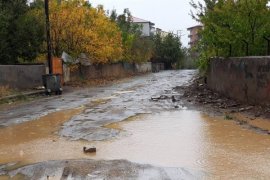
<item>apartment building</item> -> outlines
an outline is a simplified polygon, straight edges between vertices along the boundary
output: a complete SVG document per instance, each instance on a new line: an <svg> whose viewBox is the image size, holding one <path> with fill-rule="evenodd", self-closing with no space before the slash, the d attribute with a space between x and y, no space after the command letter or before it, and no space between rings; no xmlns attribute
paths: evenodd
<svg viewBox="0 0 270 180"><path fill-rule="evenodd" d="M187 28L187 29L190 33L188 37L189 37L190 41L189 40L189 44L191 48L195 46L200 39L199 31L204 27L201 25L197 25L192 27Z"/></svg>
<svg viewBox="0 0 270 180"><path fill-rule="evenodd" d="M155 24L149 21L142 19L134 17L132 17L132 22L135 24L137 24L141 26L142 36L148 37L149 36L153 33L154 33L155 27L154 28Z"/></svg>

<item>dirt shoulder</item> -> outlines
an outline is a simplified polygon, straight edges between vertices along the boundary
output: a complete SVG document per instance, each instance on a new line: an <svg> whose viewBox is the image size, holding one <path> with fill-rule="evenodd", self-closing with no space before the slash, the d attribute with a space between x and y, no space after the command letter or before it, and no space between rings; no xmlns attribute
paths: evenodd
<svg viewBox="0 0 270 180"><path fill-rule="evenodd" d="M207 86L204 82L204 78L197 77L192 80L192 82L185 86L179 86L174 88L174 91L178 92L181 96L181 100L184 101L184 104L191 109L196 109L206 113L213 116L223 116L225 120L233 120L238 124L246 128L251 129L257 132L270 135L270 106L264 106L252 104L244 103L238 101L227 97L226 96L211 90Z"/></svg>
<svg viewBox="0 0 270 180"><path fill-rule="evenodd" d="M136 75L130 75L125 77L119 78L112 77L110 78L106 78L88 79L83 79L78 78L71 81L65 84L66 87L71 88L82 88L97 87L101 86L112 85L112 84L122 82L127 80ZM139 73L138 75L135 76L139 76Z"/></svg>

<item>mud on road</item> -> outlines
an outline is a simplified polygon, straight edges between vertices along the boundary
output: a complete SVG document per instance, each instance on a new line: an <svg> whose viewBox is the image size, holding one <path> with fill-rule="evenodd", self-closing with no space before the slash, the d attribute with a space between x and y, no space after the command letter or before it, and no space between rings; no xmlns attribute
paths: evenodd
<svg viewBox="0 0 270 180"><path fill-rule="evenodd" d="M198 91L189 91L189 85L197 71L167 71L159 73L145 75L112 85L95 88L88 88L65 94L59 97L51 97L0 111L0 138L0 165L0 178L9 178L44 179L99 179L212 179L220 178L227 179L239 177L243 179L248 178L264 178L270 176L270 172L267 167L270 163L269 145L270 141L268 136L249 131L224 118L223 110L219 112L220 108L201 106L209 103L204 103L203 94L205 94L204 86L200 95ZM97 152L93 154L84 154L82 148L88 145L93 145L97 148ZM210 111L215 116L207 116Z"/></svg>
<svg viewBox="0 0 270 180"><path fill-rule="evenodd" d="M174 87L174 91L175 91L182 95L181 99L189 109L195 109L204 112L213 116L221 116L226 120L230 120L234 121L239 125L243 127L254 131L261 134L270 135L270 105L262 105L254 104L243 102L238 101L227 96L214 91L210 90L205 83L203 78L198 77L200 76L195 76L194 80L188 85Z"/></svg>
<svg viewBox="0 0 270 180"><path fill-rule="evenodd" d="M0 151L2 158L0 158L0 164L3 164L15 162L16 166L22 166L47 160L62 159L68 159L69 155L73 158L77 159L82 158L90 158L83 154L81 149L88 142L108 140L119 136L121 130L105 127L113 123L120 122L134 116L141 114L149 114L158 112L174 110L175 106L170 99L165 100L161 102L152 102L151 97L166 93L170 97L173 93L172 88L180 84L188 82L196 72L194 71L168 71L162 73L152 74L136 77L125 82L118 83L114 85L92 88L87 88L59 96L48 97L40 100L15 106L0 112L0 132L4 135L0 139L1 144ZM178 107L184 108L180 101ZM53 151L59 152L54 155ZM76 152L75 155L71 153L72 151Z"/></svg>

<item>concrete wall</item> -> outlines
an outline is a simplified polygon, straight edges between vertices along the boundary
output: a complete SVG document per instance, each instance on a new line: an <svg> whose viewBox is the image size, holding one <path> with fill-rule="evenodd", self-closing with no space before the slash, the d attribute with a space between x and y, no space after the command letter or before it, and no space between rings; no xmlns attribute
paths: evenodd
<svg viewBox="0 0 270 180"><path fill-rule="evenodd" d="M135 64L125 63L119 63L115 64L96 65L86 66L81 66L81 73L80 70L71 73L71 77L72 79L76 78L81 75L85 78L88 79L108 78L112 78L110 77L117 78L121 78L137 73L144 73L151 72L151 67L152 69L151 63L144 63L139 65Z"/></svg>
<svg viewBox="0 0 270 180"><path fill-rule="evenodd" d="M39 65L0 65L0 86L6 86L6 85L12 88L25 89L32 88L43 85L42 81L42 77L45 73L45 65L41 64Z"/></svg>
<svg viewBox="0 0 270 180"><path fill-rule="evenodd" d="M237 58L219 59L221 58L212 59L208 73L207 83L210 88L222 93L230 97L235 98L239 100L244 102L248 102L258 104L270 104L270 56L266 57L249 57Z"/></svg>
<svg viewBox="0 0 270 180"><path fill-rule="evenodd" d="M125 62L122 64L125 71L129 74L134 74L135 72L135 64L133 63L129 63Z"/></svg>
<svg viewBox="0 0 270 180"><path fill-rule="evenodd" d="M66 83L70 81L70 67L69 69L68 65L64 64L63 67L63 79L64 83Z"/></svg>
<svg viewBox="0 0 270 180"><path fill-rule="evenodd" d="M152 72L157 72L161 71L165 69L165 67L164 63L152 63Z"/></svg>
<svg viewBox="0 0 270 180"><path fill-rule="evenodd" d="M152 70L152 63L151 62L147 62L145 63L135 64L135 69L137 73L145 73L153 71Z"/></svg>
<svg viewBox="0 0 270 180"><path fill-rule="evenodd" d="M125 71L124 70L123 66L120 64L111 64L113 65L108 65L90 66L82 66L82 73L85 78L90 79L104 78L111 77L122 77L126 75L127 75Z"/></svg>

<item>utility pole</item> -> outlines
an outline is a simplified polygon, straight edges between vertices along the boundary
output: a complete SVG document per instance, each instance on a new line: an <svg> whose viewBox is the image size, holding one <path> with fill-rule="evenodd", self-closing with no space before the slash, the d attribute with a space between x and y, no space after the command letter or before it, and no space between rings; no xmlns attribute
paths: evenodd
<svg viewBox="0 0 270 180"><path fill-rule="evenodd" d="M180 38L181 36L182 30L177 30L177 34L178 38L180 34Z"/></svg>
<svg viewBox="0 0 270 180"><path fill-rule="evenodd" d="M181 38L182 36L182 30L177 30L177 36Z"/></svg>
<svg viewBox="0 0 270 180"><path fill-rule="evenodd" d="M183 37L184 35L182 32L182 30L177 30L177 36L181 42L182 35Z"/></svg>
<svg viewBox="0 0 270 180"><path fill-rule="evenodd" d="M52 52L51 45L50 30L50 26L49 11L49 3L48 1L50 0L45 0L45 9L46 23L46 27L47 43L47 59L49 70L49 74L52 74Z"/></svg>

